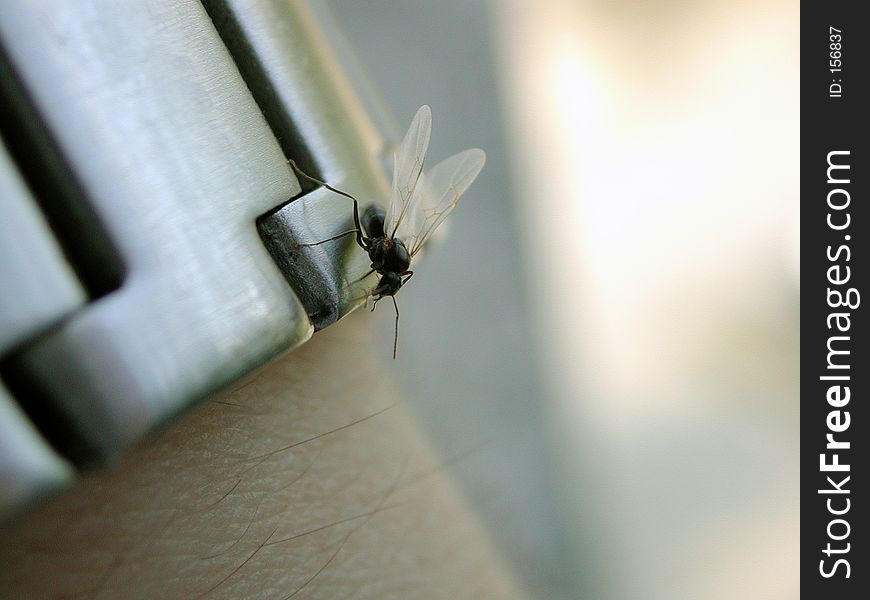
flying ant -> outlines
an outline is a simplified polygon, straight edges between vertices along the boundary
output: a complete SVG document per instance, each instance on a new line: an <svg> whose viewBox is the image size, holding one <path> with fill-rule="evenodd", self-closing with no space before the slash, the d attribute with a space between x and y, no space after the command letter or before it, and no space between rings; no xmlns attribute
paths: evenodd
<svg viewBox="0 0 870 600"><path fill-rule="evenodd" d="M394 168L390 198L386 211L376 204L369 204L360 216L359 203L355 197L306 174L291 159L290 164L299 175L353 201L353 217L355 228L317 244L333 240L354 233L357 245L366 251L371 261L371 268L360 280L376 272L379 277L377 284L367 295L373 299L372 311L380 300L388 295L392 299L396 314L393 351L394 360L397 353L399 310L394 294L415 274L409 266L432 234L448 215L483 168L486 154L480 149L465 150L439 163L425 173L423 167L431 133L431 109L425 104L417 111L394 157Z"/></svg>

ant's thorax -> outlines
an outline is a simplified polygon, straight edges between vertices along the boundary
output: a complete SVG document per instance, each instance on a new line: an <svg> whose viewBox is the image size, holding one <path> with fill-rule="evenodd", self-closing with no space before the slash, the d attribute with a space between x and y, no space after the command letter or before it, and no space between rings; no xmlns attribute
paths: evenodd
<svg viewBox="0 0 870 600"><path fill-rule="evenodd" d="M368 254L372 263L371 268L380 274L388 272L399 274L405 273L408 269L410 265L410 257L406 247L402 240L395 238L379 237L370 241L370 245L368 249Z"/></svg>

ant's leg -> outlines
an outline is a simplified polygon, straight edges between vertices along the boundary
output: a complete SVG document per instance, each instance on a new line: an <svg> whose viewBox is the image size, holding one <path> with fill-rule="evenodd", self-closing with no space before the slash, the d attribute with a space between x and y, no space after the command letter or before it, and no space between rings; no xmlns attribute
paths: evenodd
<svg viewBox="0 0 870 600"><path fill-rule="evenodd" d="M289 159L289 163L295 172L302 177L311 182L323 186L333 192L351 199L354 205L353 219L357 234L356 239L358 245L362 248L367 250L367 246L363 243L362 230L359 214L359 208L357 199L353 196L347 193L337 189L320 180L310 176L303 172L293 160Z"/></svg>
<svg viewBox="0 0 870 600"><path fill-rule="evenodd" d="M295 244L296 247L311 247L323 244L332 241L337 240L351 234L359 232L357 229L352 229L341 233L337 235L315 243Z"/></svg>
<svg viewBox="0 0 870 600"><path fill-rule="evenodd" d="M376 271L374 269L370 269L367 273L357 279L352 281L348 283L348 285L352 285L360 282L368 277L373 273Z"/></svg>
<svg viewBox="0 0 870 600"><path fill-rule="evenodd" d="M368 272L361 277L345 284L342 290L348 290L352 286L362 281L368 277L376 271L374 269L370 269ZM368 307L368 299L372 294L374 290L366 290L362 296L355 297L350 300L351 303L355 303L361 300L366 300L366 307Z"/></svg>
<svg viewBox="0 0 870 600"><path fill-rule="evenodd" d="M408 275L402 281L402 285L403 285L408 282L413 275L415 271L407 271L401 274L404 275Z"/></svg>
<svg viewBox="0 0 870 600"><path fill-rule="evenodd" d="M397 346L398 334L399 318L400 314L395 296L391 296L394 306L396 314L395 322L394 335L393 358L396 361L397 353Z"/></svg>

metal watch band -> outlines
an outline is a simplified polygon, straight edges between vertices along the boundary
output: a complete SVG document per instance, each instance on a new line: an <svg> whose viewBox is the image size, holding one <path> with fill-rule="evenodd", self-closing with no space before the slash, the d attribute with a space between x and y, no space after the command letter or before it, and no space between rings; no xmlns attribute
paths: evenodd
<svg viewBox="0 0 870 600"><path fill-rule="evenodd" d="M9 0L0 4L0 108L0 251L0 441L0 515L39 491L66 484L76 470L110 460L181 410L309 338L314 331L338 320L362 301L347 286L367 270L365 256L342 243L300 248L298 244L325 239L351 226L349 202L322 189L301 185L286 162L293 158L310 173L370 200L387 197L381 132L369 116L380 110L347 76L327 34L331 26L321 6L274 0L141 0L125 2L102 0Z"/></svg>

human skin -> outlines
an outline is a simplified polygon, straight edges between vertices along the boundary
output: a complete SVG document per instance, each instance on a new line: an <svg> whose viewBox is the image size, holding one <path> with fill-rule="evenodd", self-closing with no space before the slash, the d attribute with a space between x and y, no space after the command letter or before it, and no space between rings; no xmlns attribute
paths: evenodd
<svg viewBox="0 0 870 600"><path fill-rule="evenodd" d="M436 456L379 365L387 356L372 351L364 316L355 314L318 334L309 343L279 359L244 382L206 402L106 471L88 476L72 488L3 526L0 542L0 596L11 598L514 598L523 597L475 519L454 488L446 465L462 457Z"/></svg>

